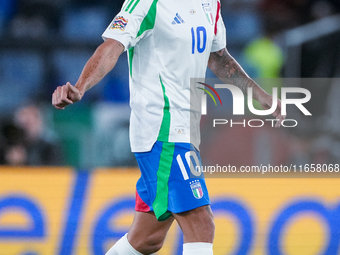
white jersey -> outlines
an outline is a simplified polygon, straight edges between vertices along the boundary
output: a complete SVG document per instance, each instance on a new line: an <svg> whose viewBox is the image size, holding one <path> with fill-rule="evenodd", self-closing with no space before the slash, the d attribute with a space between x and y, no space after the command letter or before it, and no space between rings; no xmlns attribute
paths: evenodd
<svg viewBox="0 0 340 255"><path fill-rule="evenodd" d="M220 2L215 0L126 0L121 10L102 35L104 39L110 38L121 42L128 51L130 74L130 104L131 108L130 129L130 139L132 152L141 152L150 151L155 141L192 143L195 147L199 149L200 137L199 121L201 116L199 110L192 115L193 111L190 107L190 78L204 78L210 54L226 47L226 34L225 27L220 14Z"/></svg>

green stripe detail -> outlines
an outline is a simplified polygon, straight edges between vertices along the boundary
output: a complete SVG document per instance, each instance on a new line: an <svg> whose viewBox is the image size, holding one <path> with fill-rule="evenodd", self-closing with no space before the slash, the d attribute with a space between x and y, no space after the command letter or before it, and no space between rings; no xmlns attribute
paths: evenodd
<svg viewBox="0 0 340 255"><path fill-rule="evenodd" d="M166 94L165 87L162 81L161 77L158 78L160 78L160 82L162 87L164 100L163 117L159 133L157 140L160 141L164 142L168 142L169 138L170 129L170 125L171 115L169 109L170 111L170 105L169 100Z"/></svg>
<svg viewBox="0 0 340 255"><path fill-rule="evenodd" d="M141 0L137 0L129 12L131 14L140 1Z"/></svg>
<svg viewBox="0 0 340 255"><path fill-rule="evenodd" d="M195 189L194 191L193 189L194 195L197 199L198 198L201 196L198 194L197 189Z"/></svg>
<svg viewBox="0 0 340 255"><path fill-rule="evenodd" d="M129 49L128 52L129 63L130 75L132 78L132 64L134 53L134 47L133 47Z"/></svg>
<svg viewBox="0 0 340 255"><path fill-rule="evenodd" d="M132 3L136 0L131 0L127 7L126 7L125 11L128 12L128 9L131 7Z"/></svg>
<svg viewBox="0 0 340 255"><path fill-rule="evenodd" d="M129 3L129 2L134 0L129 0L129 1L125 1L127 2L123 5L122 10L126 8L126 7Z"/></svg>
<svg viewBox="0 0 340 255"><path fill-rule="evenodd" d="M144 33L145 31L150 30L154 28L156 18L157 4L158 0L154 0L147 14L143 20L141 24L140 28L137 34L137 38L138 37Z"/></svg>
<svg viewBox="0 0 340 255"><path fill-rule="evenodd" d="M137 38L145 32L145 31L153 29L155 24L156 15L157 7L156 9L158 0L154 0L147 14L143 20L140 26L140 28L137 34L136 38ZM132 64L134 53L134 47L133 47L128 50L129 57L129 61L130 75L132 78ZM130 12L132 12L137 5L140 1L141 0L137 0L132 8ZM126 9L126 11L128 10L134 1L135 0L132 0Z"/></svg>
<svg viewBox="0 0 340 255"><path fill-rule="evenodd" d="M162 151L160 157L160 161L157 173L157 186L156 197L152 205L153 209L158 221L163 221L167 219L171 216L171 212L168 211L168 194L169 190L168 183L170 175L173 158L174 155L175 145L174 143L162 143Z"/></svg>
<svg viewBox="0 0 340 255"><path fill-rule="evenodd" d="M129 4L127 4L127 8L126 6L125 11L130 13L131 14L136 7L140 1L141 0L130 0ZM130 10L131 5L132 7L131 9ZM134 3L133 7L132 5Z"/></svg>

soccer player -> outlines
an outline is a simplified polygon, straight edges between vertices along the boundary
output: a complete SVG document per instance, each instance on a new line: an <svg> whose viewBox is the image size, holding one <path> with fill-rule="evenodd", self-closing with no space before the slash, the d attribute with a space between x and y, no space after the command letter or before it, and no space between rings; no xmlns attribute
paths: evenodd
<svg viewBox="0 0 340 255"><path fill-rule="evenodd" d="M63 109L68 105L80 101L84 93L100 81L115 65L120 54L128 50L130 74L130 104L131 108L130 129L130 140L132 150L135 154L142 174L136 185L136 211L132 225L127 234L123 237L108 251L106 255L153 254L161 248L168 230L175 218L184 233L183 255L213 255L212 245L214 236L214 227L213 216L209 206L210 202L204 178L190 178L190 158L200 163L199 149L199 111L193 113L196 118L190 122L190 115L194 111L190 107L190 78L200 78L205 76L207 65L221 80L237 85L245 92L249 86L253 88L253 96L266 110L272 106L272 96L263 91L243 70L240 66L230 55L226 49L226 30L221 16L219 0L126 0L121 10L102 35L104 40L86 64L75 86L68 83L57 88L53 94L52 103L58 109ZM278 119L277 128L284 117L280 115L280 101L274 115Z"/></svg>

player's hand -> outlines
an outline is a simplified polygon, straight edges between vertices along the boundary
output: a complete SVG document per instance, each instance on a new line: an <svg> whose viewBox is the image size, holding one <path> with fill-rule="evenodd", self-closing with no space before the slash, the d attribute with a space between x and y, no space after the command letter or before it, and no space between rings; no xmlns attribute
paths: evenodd
<svg viewBox="0 0 340 255"><path fill-rule="evenodd" d="M55 90L52 96L52 105L56 108L60 110L66 109L65 108L65 107L76 102L80 101L82 97L82 95L79 90L68 82L67 81L66 85L60 86Z"/></svg>
<svg viewBox="0 0 340 255"><path fill-rule="evenodd" d="M286 117L287 116L281 115L281 101L279 98L276 110L271 114L277 119L277 121L274 127L279 128L281 125L282 121L284 121ZM263 109L266 110L271 108L273 103L273 99L272 95L266 94L264 96L263 94L259 100L259 101Z"/></svg>

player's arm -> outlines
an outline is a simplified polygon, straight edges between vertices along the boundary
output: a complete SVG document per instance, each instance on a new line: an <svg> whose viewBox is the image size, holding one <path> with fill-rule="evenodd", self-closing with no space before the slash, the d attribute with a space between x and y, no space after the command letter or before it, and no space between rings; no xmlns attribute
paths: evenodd
<svg viewBox="0 0 340 255"><path fill-rule="evenodd" d="M250 78L236 60L232 57L228 51L225 48L219 51L211 53L208 64L209 68L213 71L216 76L221 79L224 83L231 84L238 86L243 92L245 95L247 92L247 88L251 87L253 91L253 98L257 100L261 105L265 109L270 109L272 105L272 96L265 92L254 80ZM273 114L278 120L276 126L276 127L280 127L282 121L286 117L281 115L281 103L278 99L278 106L276 110Z"/></svg>
<svg viewBox="0 0 340 255"><path fill-rule="evenodd" d="M67 82L66 85L60 86L55 90L52 96L52 104L55 108L60 109L64 109L68 105L80 101L83 96L85 92L101 81L105 75L111 71L117 62L118 58L124 50L124 46L119 42L112 39L108 39L100 45L88 61L84 67L82 72L77 82L74 86Z"/></svg>

